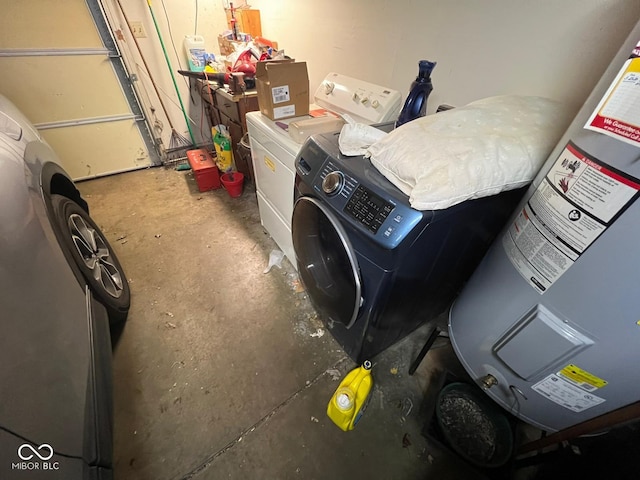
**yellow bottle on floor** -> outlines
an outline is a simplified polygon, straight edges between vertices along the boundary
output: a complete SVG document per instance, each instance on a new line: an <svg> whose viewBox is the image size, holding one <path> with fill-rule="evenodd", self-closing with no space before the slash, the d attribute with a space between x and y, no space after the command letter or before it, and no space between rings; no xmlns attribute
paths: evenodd
<svg viewBox="0 0 640 480"><path fill-rule="evenodd" d="M336 425L344 431L352 430L363 414L366 407L373 383L373 379L371 375L372 364L367 359L362 366L354 369L346 375L340 384L329 402L327 409L327 414Z"/></svg>

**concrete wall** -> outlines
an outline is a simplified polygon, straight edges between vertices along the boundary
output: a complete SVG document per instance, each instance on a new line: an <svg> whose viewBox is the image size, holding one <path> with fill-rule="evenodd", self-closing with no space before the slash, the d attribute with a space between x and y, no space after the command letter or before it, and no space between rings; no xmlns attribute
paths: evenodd
<svg viewBox="0 0 640 480"><path fill-rule="evenodd" d="M631 29L640 18L640 2L636 0L454 0L446 2L435 0L322 0L253 0L251 6L261 11L263 36L277 41L287 54L299 60L307 60L312 93L328 72L334 71L400 90L404 96L417 72L417 62L421 59L438 61L433 77L434 89L427 109L431 112L442 102L460 106L481 97L510 93L547 96L567 103L575 112L588 94ZM152 4L165 37L169 37L169 24L183 67L182 38L196 31L196 2L164 0L167 18L160 2ZM198 0L197 33L204 35L208 51L218 52L217 35L227 27L223 0ZM138 21L149 22L148 8L144 2L126 2L127 12ZM145 39L150 57L156 66L163 63L153 33L153 23L147 23L150 38ZM166 80L166 66L157 72L167 90L173 88ZM186 84L182 82L181 87L188 97Z"/></svg>

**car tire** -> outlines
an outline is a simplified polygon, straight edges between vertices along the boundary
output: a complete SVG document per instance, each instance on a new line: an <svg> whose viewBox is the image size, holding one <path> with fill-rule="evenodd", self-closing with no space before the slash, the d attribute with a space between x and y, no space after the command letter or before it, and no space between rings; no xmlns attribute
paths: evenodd
<svg viewBox="0 0 640 480"><path fill-rule="evenodd" d="M111 327L122 323L126 320L130 305L130 289L123 269L114 251L99 228L86 211L72 200L63 196L53 194L51 198L52 205L56 220L62 231L62 241L91 289L94 296L107 310Z"/></svg>

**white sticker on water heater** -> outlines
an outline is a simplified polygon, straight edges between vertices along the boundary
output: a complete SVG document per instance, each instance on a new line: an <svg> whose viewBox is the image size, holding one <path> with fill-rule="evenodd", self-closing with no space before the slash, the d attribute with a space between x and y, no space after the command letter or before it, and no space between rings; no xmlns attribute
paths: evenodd
<svg viewBox="0 0 640 480"><path fill-rule="evenodd" d="M636 46L601 100L587 122L584 128L599 132L635 146L640 146L640 57L640 41Z"/></svg>
<svg viewBox="0 0 640 480"><path fill-rule="evenodd" d="M574 412L582 412L606 401L604 399L581 389L556 374L551 374L541 381L530 387L535 391L557 404Z"/></svg>
<svg viewBox="0 0 640 480"><path fill-rule="evenodd" d="M597 160L589 157L570 142L549 170L540 184L523 207L503 238L503 246L508 257L521 275L542 295L557 280L640 194L640 181L617 171Z"/></svg>

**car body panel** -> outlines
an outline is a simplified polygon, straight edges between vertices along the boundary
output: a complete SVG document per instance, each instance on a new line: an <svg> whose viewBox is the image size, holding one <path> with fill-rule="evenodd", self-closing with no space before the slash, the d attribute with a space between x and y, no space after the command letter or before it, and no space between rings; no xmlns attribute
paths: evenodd
<svg viewBox="0 0 640 480"><path fill-rule="evenodd" d="M111 473L103 471L97 477L96 466L110 467L112 460L112 417L111 404L112 386L110 360L111 347L106 309L94 300L91 292L78 275L59 241L59 234L51 215L49 198L52 177L60 175L60 185L72 185L53 152L24 117L9 101L0 95L0 206L0 341L0 458L11 462L0 461L0 478L14 478L16 471L11 464L21 461L14 446L16 438L33 446L49 444L57 456L69 461L65 470L47 472L46 478L109 478ZM78 471L74 459L84 465ZM79 194L73 186L69 194Z"/></svg>

